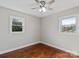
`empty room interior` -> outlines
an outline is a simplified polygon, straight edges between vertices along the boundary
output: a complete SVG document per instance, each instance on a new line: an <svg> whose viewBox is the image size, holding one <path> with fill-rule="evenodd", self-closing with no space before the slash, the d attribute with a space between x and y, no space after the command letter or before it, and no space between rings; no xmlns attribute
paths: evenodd
<svg viewBox="0 0 79 59"><path fill-rule="evenodd" d="M79 0L0 0L0 58L79 58Z"/></svg>

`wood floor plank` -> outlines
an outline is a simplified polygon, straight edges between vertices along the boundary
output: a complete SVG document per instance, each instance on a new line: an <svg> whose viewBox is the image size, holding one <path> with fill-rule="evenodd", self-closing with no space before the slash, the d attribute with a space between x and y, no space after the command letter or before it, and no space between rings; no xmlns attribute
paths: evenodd
<svg viewBox="0 0 79 59"><path fill-rule="evenodd" d="M53 47L51 47L40 43L38 44L27 47L25 47L25 48L14 51L4 54L0 55L0 58L79 58L79 56L74 55L63 51L55 48Z"/></svg>

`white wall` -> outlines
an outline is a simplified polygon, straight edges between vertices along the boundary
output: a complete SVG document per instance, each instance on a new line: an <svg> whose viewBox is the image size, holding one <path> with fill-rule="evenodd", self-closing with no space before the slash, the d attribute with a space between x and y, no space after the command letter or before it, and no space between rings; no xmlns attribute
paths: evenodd
<svg viewBox="0 0 79 59"><path fill-rule="evenodd" d="M12 49L22 46L24 46L28 44L40 41L40 39L42 40L41 41L51 44L54 46L57 46L68 50L77 51L79 50L79 45L78 47L79 43L79 33L65 33L59 32L59 22L58 18L61 16L74 15L78 17L79 20L79 7L72 8L68 10L63 11L47 17L42 18L38 18L30 15L25 14L21 12L16 11L1 7L0 8L0 52L1 52ZM14 16L12 15L21 16L25 17L25 32L23 33L10 33L10 28L9 30L10 26L10 16ZM40 28L41 30L41 38L40 36ZM77 24L79 24L78 22ZM40 26L41 24L41 28Z"/></svg>
<svg viewBox="0 0 79 59"><path fill-rule="evenodd" d="M50 16L42 18L41 23L42 21L42 41L53 45L54 46L60 47L61 48L73 51L78 51L79 53L79 33L65 33L59 32L59 17L63 16L74 15L78 17L77 20L78 23L77 24L79 24L79 7L74 7L76 8L71 8L71 9L60 12ZM79 25L78 25L78 26L79 26Z"/></svg>
<svg viewBox="0 0 79 59"><path fill-rule="evenodd" d="M26 45L31 43L38 42L40 39L40 22L39 18L25 14L21 12L16 11L1 7L0 8L0 52L7 50L13 49L18 47ZM14 33L10 33L10 16L14 16L13 15L25 17L25 29L24 33L15 33L17 34Z"/></svg>

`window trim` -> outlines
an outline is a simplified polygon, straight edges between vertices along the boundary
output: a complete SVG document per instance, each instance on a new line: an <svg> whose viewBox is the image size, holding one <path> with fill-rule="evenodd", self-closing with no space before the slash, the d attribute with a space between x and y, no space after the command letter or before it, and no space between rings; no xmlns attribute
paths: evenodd
<svg viewBox="0 0 79 59"><path fill-rule="evenodd" d="M21 16L11 16L9 17L10 23L10 28L9 26L10 32L11 33L24 33L25 25L24 24L25 18ZM16 32L18 31L12 32L12 21L14 17L18 17L22 18L23 22L22 20L22 27L23 25L22 31Z"/></svg>
<svg viewBox="0 0 79 59"><path fill-rule="evenodd" d="M73 16L69 15L71 16L61 16L59 19L59 32L66 33L76 33L74 32L62 32L62 20L65 19L75 17L76 19L76 32L77 30L77 16Z"/></svg>

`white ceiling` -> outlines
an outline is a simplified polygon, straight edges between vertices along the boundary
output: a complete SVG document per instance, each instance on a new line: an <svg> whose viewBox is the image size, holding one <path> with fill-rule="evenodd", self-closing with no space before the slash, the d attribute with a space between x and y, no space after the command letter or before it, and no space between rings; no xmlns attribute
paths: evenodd
<svg viewBox="0 0 79 59"><path fill-rule="evenodd" d="M33 0L0 0L0 6L4 6L4 7L8 8L19 11L32 15L36 16L41 17L47 16L52 14L55 13L68 9L76 6L79 6L79 0L55 0L55 4L54 2L50 7L54 8L53 9L52 11L48 11L42 14L37 10L39 9L34 10L30 9L33 7L37 7L36 2Z"/></svg>

